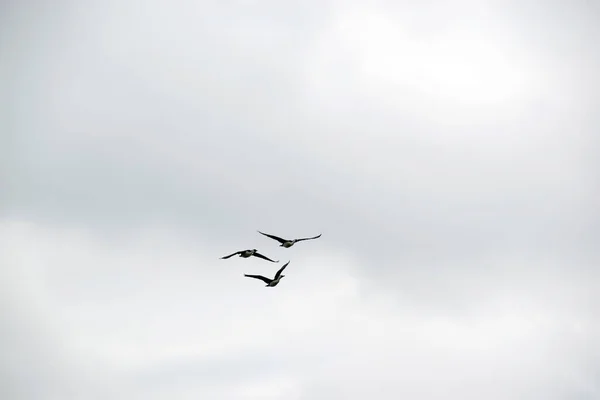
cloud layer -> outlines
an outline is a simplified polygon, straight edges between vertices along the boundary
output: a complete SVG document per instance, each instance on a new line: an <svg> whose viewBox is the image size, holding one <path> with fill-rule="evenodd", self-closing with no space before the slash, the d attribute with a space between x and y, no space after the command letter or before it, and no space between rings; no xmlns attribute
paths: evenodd
<svg viewBox="0 0 600 400"><path fill-rule="evenodd" d="M74 398L349 399L365 397L431 399L592 399L600 396L600 314L599 229L598 100L600 55L596 47L598 8L586 3L435 2L305 2L285 5L279 2L148 2L142 9L133 2L88 2L77 5L64 2L51 6L6 5L0 23L0 49L6 56L0 71L9 95L0 138L2 198L0 220L0 326L2 399ZM274 274L276 267L257 259L217 259L242 248L253 248L290 264L279 287L266 289L261 282L243 278L244 273ZM321 239L282 249L255 230L292 238L324 233Z"/></svg>

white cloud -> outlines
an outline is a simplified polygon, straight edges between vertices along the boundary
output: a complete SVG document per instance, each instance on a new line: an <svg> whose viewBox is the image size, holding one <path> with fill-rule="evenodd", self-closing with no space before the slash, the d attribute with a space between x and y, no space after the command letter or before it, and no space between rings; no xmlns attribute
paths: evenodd
<svg viewBox="0 0 600 400"><path fill-rule="evenodd" d="M0 338L1 398L249 398L328 399L365 397L431 399L445 398L588 399L598 397L598 316L597 186L595 91L600 58L591 38L597 30L592 11L575 5L513 6L496 2L304 2L293 5L276 2L147 2L143 9L131 2L89 2L76 5L59 2L50 7L13 6L0 16L0 45L7 57L2 67L11 98L0 141L3 191L0 232ZM273 274L278 267L258 259L217 259L248 245L291 265L276 289L243 277L243 273ZM256 233L256 229L291 237L324 233L321 239L285 249Z"/></svg>
<svg viewBox="0 0 600 400"><path fill-rule="evenodd" d="M468 314L439 314L419 311L418 303L406 308L382 294L362 296L360 280L352 276L356 261L344 254L321 250L309 256L295 256L278 288L265 288L261 283L241 277L244 272L272 274L276 267L261 260L220 260L203 245L164 228L140 231L117 242L101 240L86 232L50 229L32 224L2 222L2 239L13 251L3 256L3 304L21 304L19 319L32 319L46 328L19 345L60 346L60 352L38 353L31 361L38 365L44 356L50 365L61 359L67 360L64 369L43 369L43 374L60 374L64 387L46 389L60 393L72 386L84 390L107 390L119 399L151 394L151 398L165 398L179 392L185 398L210 394L216 398L351 398L376 393L383 398L395 398L399 395L432 400L448 396L464 398L522 398L546 395L551 387L570 384L596 391L589 375L578 368L586 358L586 346L596 342L599 328L588 313L573 314L579 304L561 309L509 287L487 293L465 289L476 305ZM92 377L83 383L76 383L79 376ZM112 390L105 382L119 382ZM53 343L45 340L52 331ZM279 249L281 257L290 251Z"/></svg>

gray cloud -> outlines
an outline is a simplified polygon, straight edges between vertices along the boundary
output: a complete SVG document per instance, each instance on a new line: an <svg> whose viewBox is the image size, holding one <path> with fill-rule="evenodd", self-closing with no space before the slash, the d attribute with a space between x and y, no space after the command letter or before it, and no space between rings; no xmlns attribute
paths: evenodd
<svg viewBox="0 0 600 400"><path fill-rule="evenodd" d="M78 6L64 2L50 8L8 5L0 26L1 74L9 93L0 145L3 190L0 229L7 245L3 251L2 348L14 355L3 361L2 374L10 389L8 398L97 397L210 398L350 398L377 392L381 398L593 398L597 393L599 327L598 178L598 99L600 55L596 47L598 9L592 3L408 2L244 3L148 2L143 10L129 2L90 2ZM273 267L252 259L219 263L218 256L250 246L282 260L293 260L286 281L272 291L241 278L242 272L273 273ZM323 233L323 238L284 251L255 230L293 237Z"/></svg>

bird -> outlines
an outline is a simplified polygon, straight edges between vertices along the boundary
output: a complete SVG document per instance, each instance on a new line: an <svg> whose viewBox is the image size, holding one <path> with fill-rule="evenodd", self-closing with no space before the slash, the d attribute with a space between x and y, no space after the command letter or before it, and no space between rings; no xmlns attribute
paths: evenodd
<svg viewBox="0 0 600 400"><path fill-rule="evenodd" d="M289 261L285 264L278 270L273 279L268 278L261 275L254 275L244 274L245 277L253 278L263 280L266 284L265 288L266 287L273 287L277 285L281 279L281 278L285 277L285 275L281 275L282 271L286 268L290 261Z"/></svg>
<svg viewBox="0 0 600 400"><path fill-rule="evenodd" d="M250 250L242 250L220 258L223 259L227 259L236 255L239 255L239 257L246 258L253 256L272 262L277 263L280 261L278 260L273 260L259 253L258 253L256 249L252 249Z"/></svg>
<svg viewBox="0 0 600 400"><path fill-rule="evenodd" d="M288 248L292 246L296 243L301 241L308 240L316 239L322 236L321 235L321 234L318 235L313 237L307 238L302 238L290 240L289 239L285 239L258 231L259 233L272 239L276 240L280 242L280 247Z"/></svg>

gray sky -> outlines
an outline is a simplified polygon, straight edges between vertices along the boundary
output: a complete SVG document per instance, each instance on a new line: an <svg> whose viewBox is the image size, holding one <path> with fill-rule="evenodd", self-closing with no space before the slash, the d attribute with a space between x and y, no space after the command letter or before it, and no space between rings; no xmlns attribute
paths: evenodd
<svg viewBox="0 0 600 400"><path fill-rule="evenodd" d="M600 398L600 178L599 173L600 7L593 1L379 1L147 2L93 1L3 4L0 19L0 74L3 102L0 121L1 194L0 231L0 397L4 399L333 399L588 400ZM244 248L257 248L264 254L290 264L280 285L270 290L243 273L273 275L279 266L257 259L217 258ZM256 229L290 238L323 234L322 238L283 250Z"/></svg>

